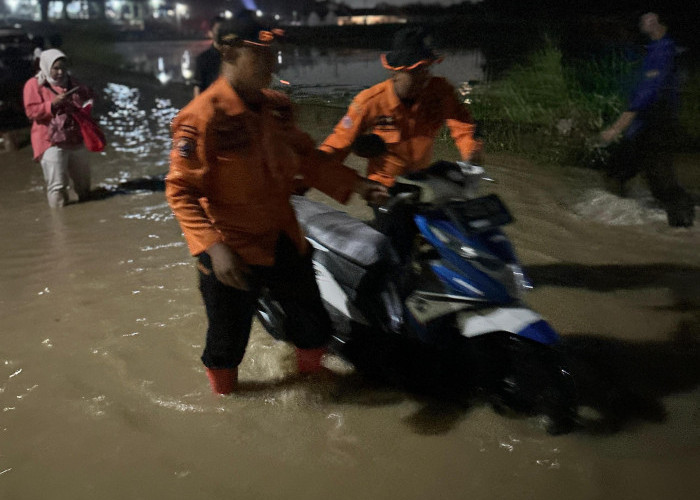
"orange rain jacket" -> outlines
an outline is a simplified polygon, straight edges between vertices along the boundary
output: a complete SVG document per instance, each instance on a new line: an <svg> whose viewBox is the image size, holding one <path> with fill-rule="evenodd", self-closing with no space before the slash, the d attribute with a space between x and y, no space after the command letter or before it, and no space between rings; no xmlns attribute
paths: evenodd
<svg viewBox="0 0 700 500"><path fill-rule="evenodd" d="M170 169L166 179L166 197L181 226L190 251L195 256L219 241L225 243L249 264L270 266L274 263L274 249L281 230L290 236L301 252L306 252L307 245L289 201L297 179L302 176L305 184L319 189L343 203L349 199L358 176L356 172L318 152L312 139L295 126L290 100L282 94L269 90L264 90L265 98L260 110L254 111L248 108L225 79L220 77L211 86L182 109L172 122L173 147L170 156Z"/></svg>
<svg viewBox="0 0 700 500"><path fill-rule="evenodd" d="M467 159L481 145L474 138L474 121L468 109L460 102L452 85L444 78L432 77L412 106L408 108L399 99L394 90L392 80L386 80L358 94L351 104L346 114L319 148L341 162L349 154L352 143L358 135L369 132L379 135L387 144L387 153L378 158L369 159L367 173L369 178L388 186L394 185L396 175L425 168L431 163L435 138L442 125L446 123L463 159Z"/></svg>

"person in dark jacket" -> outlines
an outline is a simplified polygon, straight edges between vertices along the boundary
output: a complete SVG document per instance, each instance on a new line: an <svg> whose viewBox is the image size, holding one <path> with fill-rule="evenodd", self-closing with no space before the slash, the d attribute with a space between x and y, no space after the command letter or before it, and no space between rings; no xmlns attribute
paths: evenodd
<svg viewBox="0 0 700 500"><path fill-rule="evenodd" d="M647 52L643 61L642 76L632 94L627 108L611 126L600 133L602 143L607 144L621 138L614 150L607 173L608 177L616 183L624 194L624 184L640 172L644 174L653 195L662 205L666 211L669 225L685 227L693 225L695 208L693 197L679 185L673 162L674 146L678 137L679 83L675 58L677 50L675 42L667 33L667 27L655 12L647 12L640 17L639 26L641 33L649 37L651 41L646 47Z"/></svg>
<svg viewBox="0 0 700 500"><path fill-rule="evenodd" d="M218 78L221 64L221 54L217 44L217 39L218 31L223 21L223 17L217 16L210 21L210 29L208 34L212 41L211 46L206 50L197 56L195 63L194 87L193 96L194 98L207 88L212 82Z"/></svg>

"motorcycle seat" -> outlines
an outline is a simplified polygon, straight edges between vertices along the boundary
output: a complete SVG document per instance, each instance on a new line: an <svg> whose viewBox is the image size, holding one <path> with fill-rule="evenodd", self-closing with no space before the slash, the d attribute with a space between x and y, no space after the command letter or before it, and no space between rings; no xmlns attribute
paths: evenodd
<svg viewBox="0 0 700 500"><path fill-rule="evenodd" d="M307 236L324 246L333 252L362 267L367 268L391 258L392 250L391 243L386 236L362 221L355 218L344 212L300 196L292 196L291 201L300 224Z"/></svg>

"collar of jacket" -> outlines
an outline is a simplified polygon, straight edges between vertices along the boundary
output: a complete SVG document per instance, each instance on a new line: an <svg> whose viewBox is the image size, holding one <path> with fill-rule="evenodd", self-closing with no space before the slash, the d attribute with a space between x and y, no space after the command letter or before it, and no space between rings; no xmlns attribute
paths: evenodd
<svg viewBox="0 0 700 500"><path fill-rule="evenodd" d="M222 111L225 115L233 116L241 114L248 110L248 109L243 101L238 95L230 84L224 77L220 76L211 85L209 90L211 90L212 98L215 102L215 106Z"/></svg>
<svg viewBox="0 0 700 500"><path fill-rule="evenodd" d="M398 97L394 89L392 80L388 78L384 83L387 94L390 107L393 110L400 108L402 105L401 101ZM424 87L419 93L415 99L416 104L424 101L425 97L433 91L431 87L435 85L436 79L433 75L428 81Z"/></svg>
<svg viewBox="0 0 700 500"><path fill-rule="evenodd" d="M385 90L387 94L388 98L388 102L391 109L394 110L401 106L401 102L396 93L394 89L393 82L390 78L384 82Z"/></svg>
<svg viewBox="0 0 700 500"><path fill-rule="evenodd" d="M223 112L226 116L235 116L251 111L225 78L220 76L210 87L212 95L212 99L216 101L215 107ZM289 105L288 99L285 95L270 89L262 89L263 94L262 109L267 109Z"/></svg>

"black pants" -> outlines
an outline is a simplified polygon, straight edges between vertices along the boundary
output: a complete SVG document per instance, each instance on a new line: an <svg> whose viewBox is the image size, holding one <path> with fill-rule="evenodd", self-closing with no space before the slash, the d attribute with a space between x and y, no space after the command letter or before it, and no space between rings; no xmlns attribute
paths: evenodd
<svg viewBox="0 0 700 500"><path fill-rule="evenodd" d="M276 246L274 267L251 266L252 274L247 277L250 290L241 290L227 286L217 280L213 272L210 257L206 252L198 255L200 287L206 310L208 321L205 348L201 359L205 366L212 369L233 368L239 365L244 355L247 344L258 297L263 290L279 303L285 313L285 332L290 341L299 348L317 348L326 345L330 337L332 324L321 300L310 255L300 255L289 237L282 233Z"/></svg>
<svg viewBox="0 0 700 500"><path fill-rule="evenodd" d="M608 177L618 183L623 193L625 183L640 173L644 176L652 194L666 210L669 224L675 226L685 226L692 225L694 217L694 198L681 187L678 181L673 160L674 148L678 128L669 125L670 119L666 121L660 120L651 120L633 137L624 139L613 147L607 169Z"/></svg>

